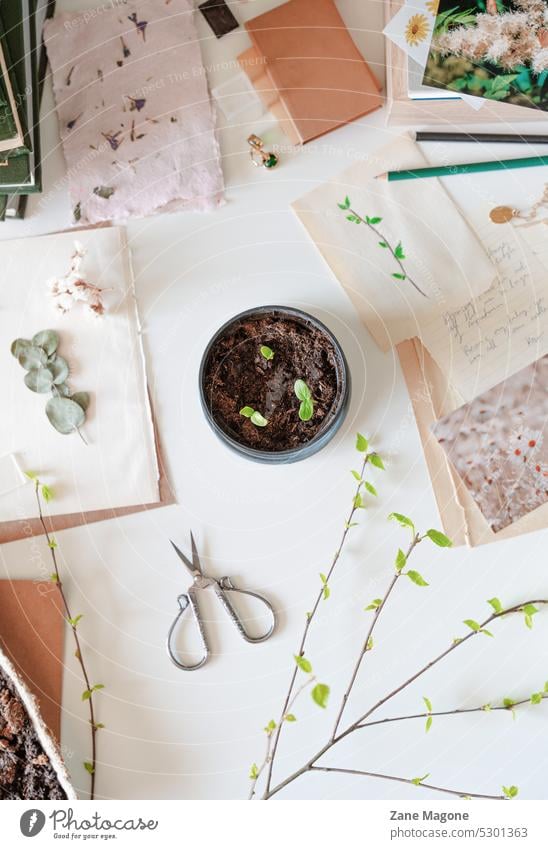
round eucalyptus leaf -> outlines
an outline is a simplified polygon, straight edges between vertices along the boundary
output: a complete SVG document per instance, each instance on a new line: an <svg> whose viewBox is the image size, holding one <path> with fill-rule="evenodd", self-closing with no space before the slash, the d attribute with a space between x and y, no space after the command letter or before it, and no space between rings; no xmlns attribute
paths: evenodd
<svg viewBox="0 0 548 849"><path fill-rule="evenodd" d="M25 385L34 392L43 394L51 391L53 380L53 376L50 370L46 368L36 368L27 372L24 379Z"/></svg>
<svg viewBox="0 0 548 849"><path fill-rule="evenodd" d="M67 362L61 357L57 356L52 360L48 362L48 369L52 372L53 378L53 382L56 384L64 384L69 374L69 368Z"/></svg>
<svg viewBox="0 0 548 849"><path fill-rule="evenodd" d="M90 398L89 393L85 392L79 392L72 395L71 399L81 407L84 412L87 411L90 402Z"/></svg>
<svg viewBox="0 0 548 849"><path fill-rule="evenodd" d="M33 337L32 344L43 349L48 356L50 356L56 352L59 344L59 337L56 331L50 330L45 330L38 333Z"/></svg>
<svg viewBox="0 0 548 849"><path fill-rule="evenodd" d="M11 352L14 357L18 359L21 353L25 350L31 347L32 343L28 340L19 338L14 341L11 346Z"/></svg>
<svg viewBox="0 0 548 849"><path fill-rule="evenodd" d="M47 363L47 356L43 349L30 343L29 346L23 349L18 356L18 360L21 366L27 370L37 369L43 366Z"/></svg>
<svg viewBox="0 0 548 849"><path fill-rule="evenodd" d="M81 427L85 420L85 414L82 408L75 402L68 398L62 397L53 397L48 402L46 406L46 413L50 422L57 431L63 434L69 434Z"/></svg>

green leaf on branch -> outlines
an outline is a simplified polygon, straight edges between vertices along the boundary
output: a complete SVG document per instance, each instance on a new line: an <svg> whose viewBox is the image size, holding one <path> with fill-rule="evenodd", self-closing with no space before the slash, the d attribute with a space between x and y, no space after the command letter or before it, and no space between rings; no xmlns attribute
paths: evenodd
<svg viewBox="0 0 548 849"><path fill-rule="evenodd" d="M516 786L513 785L508 787L502 786L503 793L508 799L512 799L518 796L519 790L520 789Z"/></svg>
<svg viewBox="0 0 548 849"><path fill-rule="evenodd" d="M386 470L382 459L378 453L372 453L369 458L369 462L374 466L382 470Z"/></svg>
<svg viewBox="0 0 548 849"><path fill-rule="evenodd" d="M413 570L409 570L406 574L410 579L414 583L419 586L423 587L430 586L424 579L417 571Z"/></svg>
<svg viewBox="0 0 548 849"><path fill-rule="evenodd" d="M68 624L72 626L74 628L76 628L79 622L83 617L83 613L76 616L76 617L67 619Z"/></svg>
<svg viewBox="0 0 548 849"><path fill-rule="evenodd" d="M428 716L426 721L425 728L425 733L428 733L432 726L433 720L432 716Z"/></svg>
<svg viewBox="0 0 548 849"><path fill-rule="evenodd" d="M259 771L258 767L256 763L253 763L250 769L249 776L250 780L256 780L259 776Z"/></svg>
<svg viewBox="0 0 548 849"><path fill-rule="evenodd" d="M538 609L534 604L527 604L523 607L523 611L525 615L525 623L528 628L531 629L533 628L533 616L540 611Z"/></svg>
<svg viewBox="0 0 548 849"><path fill-rule="evenodd" d="M479 632L481 630L481 626L476 621L471 619L466 619L468 620L464 620L464 624L468 626L471 630L475 632Z"/></svg>
<svg viewBox="0 0 548 849"><path fill-rule="evenodd" d="M356 440L356 449L361 453L365 453L368 449L369 444L367 438L358 432Z"/></svg>
<svg viewBox="0 0 548 849"><path fill-rule="evenodd" d="M394 255L397 259L402 260L406 258L405 255L401 242L399 242L395 248L394 251Z"/></svg>
<svg viewBox="0 0 548 849"><path fill-rule="evenodd" d="M423 697L423 700L427 709L428 712L432 712L433 709L431 701L426 697Z"/></svg>
<svg viewBox="0 0 548 849"><path fill-rule="evenodd" d="M284 715L284 721L289 722L295 722L298 720L297 719L295 715L291 713Z"/></svg>
<svg viewBox="0 0 548 849"><path fill-rule="evenodd" d="M366 481L365 482L365 487L368 492L372 495L376 497L378 497L378 493L376 489L370 482Z"/></svg>
<svg viewBox="0 0 548 849"><path fill-rule="evenodd" d="M421 777L416 777L412 779L411 780L411 781L414 785L419 786L430 776L430 773L428 773Z"/></svg>
<svg viewBox="0 0 548 849"><path fill-rule="evenodd" d="M536 705L540 704L543 700L543 696L542 693L533 693L530 698L531 703L532 705Z"/></svg>
<svg viewBox="0 0 548 849"><path fill-rule="evenodd" d="M361 476L358 471L354 470L351 470L351 473L356 480L360 483L362 483L362 479Z"/></svg>
<svg viewBox="0 0 548 849"><path fill-rule="evenodd" d="M87 772L91 775L93 775L95 771L92 763L87 761L83 764Z"/></svg>
<svg viewBox="0 0 548 849"><path fill-rule="evenodd" d="M392 277L398 280L402 280L402 281L406 279L406 275L401 273L398 273L394 272L393 274L392 272Z"/></svg>
<svg viewBox="0 0 548 849"><path fill-rule="evenodd" d="M272 718L264 729L265 733L266 732L267 736L271 736L271 735L278 725L276 723Z"/></svg>
<svg viewBox="0 0 548 849"><path fill-rule="evenodd" d="M445 534L437 530L434 529L430 529L426 532L426 536L439 547L452 547L453 543Z"/></svg>
<svg viewBox="0 0 548 849"><path fill-rule="evenodd" d="M54 497L54 493L52 489L45 484L41 486L41 493L42 497L47 504L52 501Z"/></svg>
<svg viewBox="0 0 548 849"><path fill-rule="evenodd" d="M300 670L307 674L312 673L312 666L309 660L303 656L298 655L294 655L295 662Z"/></svg>
<svg viewBox="0 0 548 849"><path fill-rule="evenodd" d="M397 571L400 572L406 565L407 559L404 553L400 548L398 550L395 561L395 566Z"/></svg>
<svg viewBox="0 0 548 849"><path fill-rule="evenodd" d="M349 208L351 204L350 200L348 196L346 196L343 202L344 203L339 203L338 205L340 209L345 210L349 209Z"/></svg>
<svg viewBox="0 0 548 849"><path fill-rule="evenodd" d="M364 608L365 611L376 610L380 607L383 601L383 599L377 598L372 601L369 605Z"/></svg>
<svg viewBox="0 0 548 849"><path fill-rule="evenodd" d="M488 604L492 607L495 614L499 614L503 611L503 607L501 601L496 597L487 600Z"/></svg>
<svg viewBox="0 0 548 849"><path fill-rule="evenodd" d="M353 506L356 510L357 509L363 508L363 501L362 497L360 493L357 493L354 498L353 501Z"/></svg>
<svg viewBox="0 0 548 849"><path fill-rule="evenodd" d="M319 683L314 686L311 694L314 702L320 707L326 709L330 691L329 686L325 684Z"/></svg>
<svg viewBox="0 0 548 849"><path fill-rule="evenodd" d="M374 225L378 224L382 222L383 218L378 216L374 216L372 217L366 217L366 220L368 224Z"/></svg>
<svg viewBox="0 0 548 849"><path fill-rule="evenodd" d="M401 527L405 527L409 528L412 532L413 536L415 535L415 528L413 522L409 518L404 515L399 513L394 512L389 514L388 520L394 520L398 522Z"/></svg>
<svg viewBox="0 0 548 849"><path fill-rule="evenodd" d="M320 578L322 583L323 589L323 599L326 600L329 598L330 594L330 589L328 585L328 580L326 576L322 573L320 573Z"/></svg>

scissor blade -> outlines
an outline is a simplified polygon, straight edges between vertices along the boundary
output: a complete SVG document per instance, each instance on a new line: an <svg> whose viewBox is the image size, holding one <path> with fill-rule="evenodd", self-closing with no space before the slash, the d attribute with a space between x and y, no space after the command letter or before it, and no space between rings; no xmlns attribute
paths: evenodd
<svg viewBox="0 0 548 849"><path fill-rule="evenodd" d="M192 575L194 575L196 571L196 568L186 556L171 539L170 542L178 556L182 561Z"/></svg>
<svg viewBox="0 0 548 849"><path fill-rule="evenodd" d="M203 575L203 572L200 563L196 545L194 537L192 531L190 533L191 540L192 560L194 569Z"/></svg>

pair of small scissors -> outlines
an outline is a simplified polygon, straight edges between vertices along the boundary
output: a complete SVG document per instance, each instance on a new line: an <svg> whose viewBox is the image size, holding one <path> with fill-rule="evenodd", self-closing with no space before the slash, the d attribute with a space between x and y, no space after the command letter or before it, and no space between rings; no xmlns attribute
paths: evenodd
<svg viewBox="0 0 548 849"><path fill-rule="evenodd" d="M276 614L273 607L267 599L257 593L240 589L235 586L229 577L224 577L218 580L205 575L201 566L194 538L191 532L192 561L190 561L171 540L172 547L189 571L193 579L193 584L186 593L179 595L177 599L180 609L169 630L167 641L167 648L170 659L178 668L187 671L193 671L203 666L209 658L210 651L198 603L197 592L212 587L214 591L244 640L250 643L262 643L272 635L276 626ZM262 635L257 637L251 636L246 629L244 624L234 609L228 597L229 592L238 593L255 598L262 602L270 612L272 619L272 623L268 631ZM192 612L198 627L204 653L200 661L192 665L186 665L182 663L173 644L174 637L178 624L189 606Z"/></svg>

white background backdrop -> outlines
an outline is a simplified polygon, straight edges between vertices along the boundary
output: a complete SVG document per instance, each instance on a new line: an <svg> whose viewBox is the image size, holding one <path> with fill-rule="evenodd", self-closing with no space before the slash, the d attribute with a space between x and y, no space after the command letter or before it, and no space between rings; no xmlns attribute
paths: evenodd
<svg viewBox="0 0 548 849"><path fill-rule="evenodd" d="M324 713L305 694L294 709L299 721L286 728L280 752L278 778L297 767L324 743L370 616L362 608L387 586L396 549L407 541L404 531L385 521L391 509L411 514L420 529L438 525L437 512L406 390L394 354L380 354L289 208L290 201L392 137L381 112L340 130L299 152L287 152L274 173L250 167L245 139L251 130L278 144L285 141L269 119L220 130L228 204L215 214L163 216L129 224L151 387L169 473L180 505L59 534L61 564L73 611L86 613L81 627L93 680L106 684L97 701L99 718L108 728L100 734L97 794L105 798L245 798L249 765L263 756L265 723L279 712L307 612L338 542L355 484L349 470L357 465L354 443L356 429L368 434L387 461L387 472L374 474L380 497L354 529L327 603L323 604L312 632L309 654L319 675L332 689L330 708ZM206 425L199 406L196 377L201 354L213 330L238 310L266 303L294 304L321 317L339 337L351 365L354 393L346 424L328 448L309 460L292 466L267 468L236 458L219 443ZM479 549L442 551L424 543L417 552L416 566L431 585L423 589L402 580L381 623L347 716L352 719L466 631L463 618L481 619L490 612L484 600L498 594L506 605L528 597L548 596L547 532ZM501 784L518 784L523 798L545 797L547 706L522 709L515 723L507 712L438 719L426 737L423 720L361 731L324 759L324 763L411 777L431 772L431 782L469 792L499 793ZM380 716L420 712L426 695L437 710L527 696L548 679L548 612L538 615L531 633L519 618L495 624L496 639L475 638L401 695ZM215 656L199 673L181 673L170 664L163 643L188 578L169 546L169 537L186 546L191 527L213 575L232 574L244 587L264 591L279 609L280 625L274 638L259 647L244 644L213 598L206 608ZM51 93L48 86L44 106L45 194L31 203L27 221L1 225L2 238L55 231L71 222ZM80 763L89 757L89 732L72 645L67 638L62 739L69 770L83 794L89 783ZM318 774L297 780L280 798L429 798L426 790L350 776ZM382 3L339 0L339 8L364 54L382 76ZM249 44L242 29L218 42L200 17L198 23L206 66L230 61ZM2 547L2 577L32 578L31 543L21 542ZM240 21L277 4L257 0L234 6ZM235 68L218 66L209 72L213 87L235 73ZM59 8L84 9L89 3L64 0Z"/></svg>

